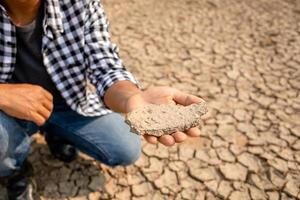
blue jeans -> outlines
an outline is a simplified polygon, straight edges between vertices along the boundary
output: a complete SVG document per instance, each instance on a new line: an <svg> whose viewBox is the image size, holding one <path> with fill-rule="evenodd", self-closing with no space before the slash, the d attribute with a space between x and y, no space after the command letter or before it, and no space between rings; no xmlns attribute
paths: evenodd
<svg viewBox="0 0 300 200"><path fill-rule="evenodd" d="M73 145L79 150L107 165L112 166L123 165L123 166L132 164L138 159L141 153L141 141L139 136L130 132L130 128L124 121L123 117L117 113L113 113L99 117L85 117L78 114L72 110L65 104L62 104L55 107L50 117L42 127L38 127L35 123L11 117L0 111L0 177L8 176L19 169L28 155L30 150L30 136L42 128L48 134L52 134L66 140Z"/></svg>

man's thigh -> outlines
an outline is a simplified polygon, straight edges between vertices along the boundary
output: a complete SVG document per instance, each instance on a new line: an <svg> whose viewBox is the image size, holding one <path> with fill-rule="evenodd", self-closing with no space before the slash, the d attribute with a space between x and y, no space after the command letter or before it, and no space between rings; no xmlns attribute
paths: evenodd
<svg viewBox="0 0 300 200"><path fill-rule="evenodd" d="M9 116L0 110L0 177L7 176L11 174L14 170L18 170L22 165L24 160L26 159L29 153L30 147L30 135L36 132L38 128L34 123L22 120L19 120Z"/></svg>
<svg viewBox="0 0 300 200"><path fill-rule="evenodd" d="M103 163L111 166L122 165L127 165L131 164L139 158L141 150L141 141L139 136L130 132L130 127L125 123L123 118L120 114L114 113L99 117L88 117L82 116L71 110L64 111L53 112L45 128L46 132L65 139L81 151L87 154Z"/></svg>

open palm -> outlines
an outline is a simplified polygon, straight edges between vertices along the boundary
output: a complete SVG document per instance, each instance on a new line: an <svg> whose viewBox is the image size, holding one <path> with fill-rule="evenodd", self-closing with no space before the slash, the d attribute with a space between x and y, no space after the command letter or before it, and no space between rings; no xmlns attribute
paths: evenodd
<svg viewBox="0 0 300 200"><path fill-rule="evenodd" d="M126 104L126 112L129 112L136 109L136 108L144 106L148 104L178 104L186 106L195 103L203 102L204 100L198 97L184 93L174 88L166 87L154 87L149 89L135 95L129 98ZM171 135L165 135L158 138L154 136L146 135L144 136L148 143L156 144L158 142L159 142L167 146L171 146L176 143L180 143L184 141L187 137L187 135L192 137L196 137L200 135L200 130L196 127L189 129L186 133L180 132L176 132Z"/></svg>

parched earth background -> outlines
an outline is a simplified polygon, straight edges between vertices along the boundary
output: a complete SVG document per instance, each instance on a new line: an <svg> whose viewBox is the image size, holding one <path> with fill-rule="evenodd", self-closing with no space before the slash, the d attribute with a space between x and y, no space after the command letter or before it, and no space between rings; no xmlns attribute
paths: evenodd
<svg viewBox="0 0 300 200"><path fill-rule="evenodd" d="M204 117L201 136L170 148L143 143L143 155L135 165L128 167L109 168L83 155L77 161L70 164L65 164L52 160L41 136L37 136L30 159L34 164L38 195L45 200L57 200L136 199L154 200L167 199L207 200L218 199L243 200L252 199L289 200L300 199L300 2L296 0L179 0L104 0L104 6L111 22L112 39L120 46L122 59L145 88L153 86L172 86L189 93L203 97L208 103L209 113ZM0 200L4 193L0 191Z"/></svg>

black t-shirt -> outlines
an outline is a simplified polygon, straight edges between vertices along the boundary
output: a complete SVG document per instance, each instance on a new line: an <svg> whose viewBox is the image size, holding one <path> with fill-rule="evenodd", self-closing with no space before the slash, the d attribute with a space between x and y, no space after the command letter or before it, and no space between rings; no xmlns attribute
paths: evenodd
<svg viewBox="0 0 300 200"><path fill-rule="evenodd" d="M15 83L27 83L41 86L52 94L54 98L54 103L64 103L64 100L60 93L57 89L55 85L45 67L43 63L42 46L43 28L44 10L44 3L42 3L38 14L36 18L33 22L28 25L21 27L16 27L17 45L17 52L15 68L12 78L10 82Z"/></svg>

